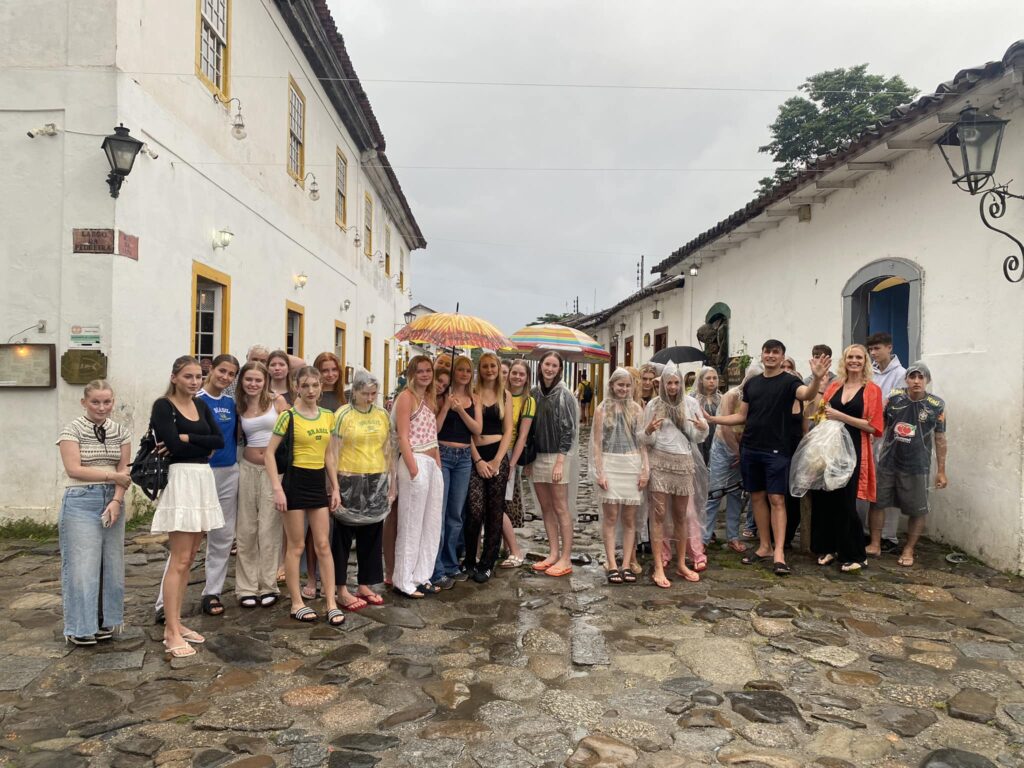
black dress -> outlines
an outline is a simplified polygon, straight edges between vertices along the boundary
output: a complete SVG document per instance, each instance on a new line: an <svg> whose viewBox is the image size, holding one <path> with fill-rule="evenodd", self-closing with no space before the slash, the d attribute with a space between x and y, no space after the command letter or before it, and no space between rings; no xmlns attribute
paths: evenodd
<svg viewBox="0 0 1024 768"><path fill-rule="evenodd" d="M835 553L840 563L865 562L866 556L862 525L856 510L857 494L861 464L862 430L847 424L846 428L852 440L857 458L854 472L846 486L832 491L812 491L812 550L819 555ZM842 404L843 387L839 387L828 402L834 410L859 419L864 418L864 387L862 386L848 403Z"/></svg>
<svg viewBox="0 0 1024 768"><path fill-rule="evenodd" d="M787 517L785 547L788 548L792 546L792 542L800 526L801 520L801 499L793 496L787 491L785 498ZM790 414L789 435L790 440L789 449L790 457L794 454L803 436L803 403L800 403L801 407L797 414Z"/></svg>

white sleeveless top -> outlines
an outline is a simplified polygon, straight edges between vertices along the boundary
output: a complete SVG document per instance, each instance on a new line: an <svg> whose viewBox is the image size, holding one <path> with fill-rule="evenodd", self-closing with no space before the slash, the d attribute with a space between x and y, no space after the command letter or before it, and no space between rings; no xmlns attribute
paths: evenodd
<svg viewBox="0 0 1024 768"><path fill-rule="evenodd" d="M242 429L245 436L247 446L261 448L267 447L269 443L275 425L278 419L278 414L273 404L264 414L253 418L239 417Z"/></svg>

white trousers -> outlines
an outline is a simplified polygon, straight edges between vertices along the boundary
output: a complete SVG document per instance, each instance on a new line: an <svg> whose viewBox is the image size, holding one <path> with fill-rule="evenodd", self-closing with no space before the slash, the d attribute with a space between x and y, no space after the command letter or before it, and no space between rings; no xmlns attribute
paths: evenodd
<svg viewBox="0 0 1024 768"><path fill-rule="evenodd" d="M397 532L392 580L396 588L407 593L414 592L420 584L428 581L433 573L441 538L443 487L442 473L432 456L424 454L414 454L418 472L413 479L404 461L400 459L397 473L398 487Z"/></svg>
<svg viewBox="0 0 1024 768"><path fill-rule="evenodd" d="M239 474L238 463L227 467L212 467L216 485L218 497L224 518L224 526L211 530L206 534L205 583L202 595L220 595L223 589L226 577L231 548L234 541L238 506ZM156 610L163 608L163 578L155 605ZM169 557L165 565L164 576L169 565Z"/></svg>

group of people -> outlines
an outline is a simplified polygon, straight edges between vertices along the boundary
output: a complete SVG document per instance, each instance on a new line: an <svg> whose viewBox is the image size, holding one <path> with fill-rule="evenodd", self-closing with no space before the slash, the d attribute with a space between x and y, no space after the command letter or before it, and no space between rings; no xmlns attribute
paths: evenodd
<svg viewBox="0 0 1024 768"><path fill-rule="evenodd" d="M514 531L524 525L523 476L543 517L548 553L529 567L556 579L572 573L573 521L579 477L580 395L566 387L562 356L548 351L534 367L522 360L508 363L485 351L475 363L467 356L413 357L390 413L378 405L379 381L361 368L346 382L341 361L326 351L310 366L285 352L251 348L244 366L229 354L211 359L207 373L193 356L175 359L166 391L153 405L149 428L168 464L166 485L158 498L151 530L168 534L169 555L155 608L169 658L192 656L205 637L181 621L188 573L205 536L206 552L202 611L220 616L231 553L235 552L235 596L242 609L271 608L278 600L283 576L294 621L315 623L321 616L307 602L323 594L326 622L338 627L349 612L384 603L380 583L409 599L420 599L470 579L483 584L500 568L518 568L526 561ZM744 564L770 559L776 574L789 573L784 551L800 520L789 497L790 458L805 432L826 419L843 423L856 445L857 467L845 487L813 492L811 541L821 566L838 560L844 570L856 570L890 538L885 510L895 506L911 519L899 564L911 566L926 512L932 444L938 461L936 487L945 487L945 403L927 391L931 373L919 362L904 372L891 364L891 338L873 337L868 346L848 346L834 376L828 347L815 347L811 377L804 383L778 340L764 342L760 366L751 366L742 384L723 393L714 368L697 371L689 393L676 365L615 369L592 416L589 474L601 506L608 583L635 583L642 572L636 557L638 539L647 539L653 555L651 582L662 588L672 585L664 569L675 557L674 575L692 583L708 565L706 551L724 497L729 547L745 552L738 526L745 491L750 497L758 545L744 556ZM109 640L124 622L124 496L130 486L130 432L111 418L115 397L110 383L99 379L85 386L82 414L57 439L68 479L59 521L66 638L78 646ZM865 546L858 503L866 502L870 542ZM354 543L357 564L355 588L349 588L348 565ZM885 391L874 381L870 356L881 370Z"/></svg>

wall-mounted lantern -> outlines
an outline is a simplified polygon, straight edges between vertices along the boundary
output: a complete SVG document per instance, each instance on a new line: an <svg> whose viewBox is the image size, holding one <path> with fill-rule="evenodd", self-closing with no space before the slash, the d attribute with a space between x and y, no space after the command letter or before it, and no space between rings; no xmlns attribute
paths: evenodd
<svg viewBox="0 0 1024 768"><path fill-rule="evenodd" d="M143 142L129 135L129 129L121 124L114 129L114 133L105 137L101 145L107 157L111 169L107 179L111 197L117 198L124 179L130 174L136 157L143 146Z"/></svg>

